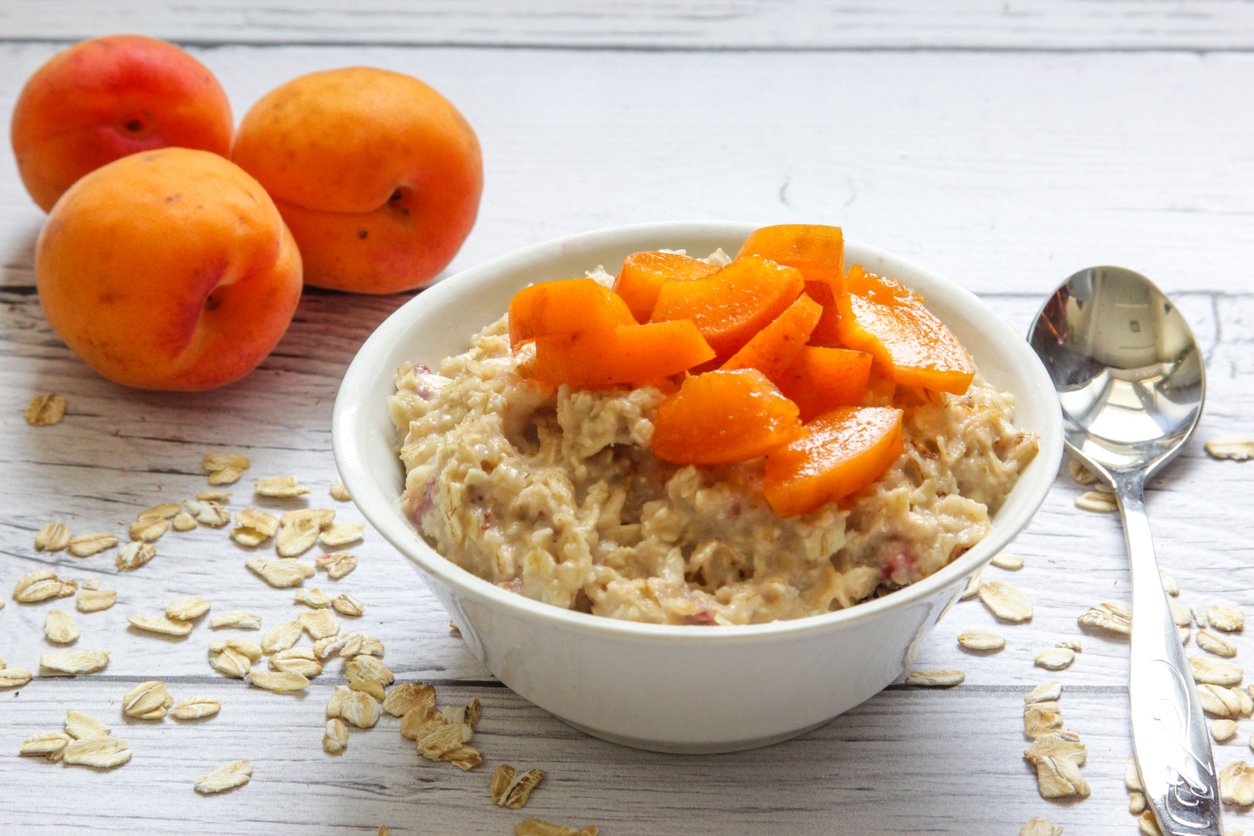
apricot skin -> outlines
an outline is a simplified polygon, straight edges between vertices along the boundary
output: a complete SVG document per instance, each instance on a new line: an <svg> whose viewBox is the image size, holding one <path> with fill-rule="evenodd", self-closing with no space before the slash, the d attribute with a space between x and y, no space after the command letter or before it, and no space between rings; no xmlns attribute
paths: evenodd
<svg viewBox="0 0 1254 836"><path fill-rule="evenodd" d="M134 35L119 35L83 41L55 55L29 78L14 106L10 135L21 179L34 200L46 213L71 185L88 172L132 153L173 146L207 150L225 157L229 152L234 121L226 94L210 70L185 51L165 41Z"/></svg>
<svg viewBox="0 0 1254 836"><path fill-rule="evenodd" d="M281 339L296 309L302 287L300 255L275 206L259 183L221 156L202 151L170 148L125 157L86 175L67 192L52 211L36 244L36 274L41 303L48 321L69 347L104 377L129 386L170 390L203 390L234 382L257 366Z"/></svg>
<svg viewBox="0 0 1254 836"><path fill-rule="evenodd" d="M456 108L431 87L407 75L366 67L352 67L304 75L269 92L244 116L235 139L231 158L266 187L293 233L304 257L306 283L319 287L383 295L425 286L448 264L470 232L477 214L483 179L480 148L475 133Z"/></svg>

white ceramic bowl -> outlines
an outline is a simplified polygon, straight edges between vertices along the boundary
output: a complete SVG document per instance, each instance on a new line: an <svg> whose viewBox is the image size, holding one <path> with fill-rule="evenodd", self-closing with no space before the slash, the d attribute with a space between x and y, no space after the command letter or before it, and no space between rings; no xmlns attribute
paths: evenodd
<svg viewBox="0 0 1254 836"><path fill-rule="evenodd" d="M921 641L956 598L966 579L995 555L1026 525L1051 486L1060 462L1062 431L1053 386L1025 340L971 293L908 262L855 242L846 242L846 260L897 278L919 293L967 346L987 380L1017 396L1017 425L1040 434L1041 449L997 514L990 535L951 565L909 587L839 612L760 625L724 627L639 624L560 609L499 588L457 567L428 546L399 508L404 478L386 405L397 366L409 359L436 367L443 358L467 349L471 335L503 313L513 292L532 282L577 276L601 263L613 274L627 253L660 248L684 248L700 256L720 247L734 254L753 226L727 223L660 223L605 229L536 245L471 268L424 291L390 316L363 345L345 375L334 410L332 434L336 462L353 500L369 522L418 568L459 627L469 648L495 676L523 697L587 733L631 746L673 752L731 751L780 741L820 724L872 697L910 666Z"/></svg>

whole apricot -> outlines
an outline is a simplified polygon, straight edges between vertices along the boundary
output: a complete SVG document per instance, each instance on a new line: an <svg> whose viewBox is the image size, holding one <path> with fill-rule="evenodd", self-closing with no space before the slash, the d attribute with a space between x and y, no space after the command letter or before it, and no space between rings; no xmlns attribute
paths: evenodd
<svg viewBox="0 0 1254 836"><path fill-rule="evenodd" d="M83 41L55 55L30 77L17 99L11 123L11 139L21 179L35 202L46 212L71 185L88 172L132 153L170 146L201 149L228 156L234 122L227 96L210 70L185 51L165 41L134 35L118 35Z"/></svg>
<svg viewBox="0 0 1254 836"><path fill-rule="evenodd" d="M198 150L168 148L124 157L82 177L55 205L36 244L36 274L40 300L49 323L74 352L105 377L129 386L171 390L203 390L233 382L255 368L281 339L295 311L302 288L300 254L270 197L251 176L221 156Z"/></svg>
<svg viewBox="0 0 1254 836"><path fill-rule="evenodd" d="M231 158L260 181L274 199L302 251L307 285L379 295L425 286L450 262L474 225L482 188L482 160L477 136L458 110L434 89L410 76L374 68L352 67L304 75L268 93L251 108L238 127Z"/></svg>

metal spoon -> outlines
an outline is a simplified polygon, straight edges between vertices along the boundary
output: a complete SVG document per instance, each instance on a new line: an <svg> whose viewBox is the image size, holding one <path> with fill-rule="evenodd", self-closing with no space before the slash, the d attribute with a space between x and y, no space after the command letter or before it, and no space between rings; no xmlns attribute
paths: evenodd
<svg viewBox="0 0 1254 836"><path fill-rule="evenodd" d="M1145 483L1171 460L1188 441L1201 415L1205 387L1203 363L1189 326L1170 300L1145 276L1119 267L1101 266L1080 271L1069 278L1041 308L1028 339L1051 376L1063 410L1065 443L1070 452L1113 488L1121 512L1131 567L1132 601L1130 696L1133 742L1146 798L1165 834L1222 834L1217 778L1204 719L1187 661L1161 583L1143 501Z"/></svg>

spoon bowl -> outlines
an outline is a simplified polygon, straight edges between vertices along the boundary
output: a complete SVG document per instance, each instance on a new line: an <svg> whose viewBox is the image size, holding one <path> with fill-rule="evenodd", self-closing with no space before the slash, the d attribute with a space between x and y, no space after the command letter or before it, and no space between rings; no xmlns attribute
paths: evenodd
<svg viewBox="0 0 1254 836"><path fill-rule="evenodd" d="M1118 500L1131 564L1132 606L1129 697L1134 748L1147 800L1164 834L1222 834L1216 774L1202 709L1159 575L1143 501L1146 480L1160 471L1187 443L1200 418L1206 389L1202 358L1189 326L1173 303L1148 278L1124 268L1103 266L1085 269L1071 276L1041 308L1028 339L1053 381L1063 416L1064 441L1069 451L1109 484Z"/></svg>

